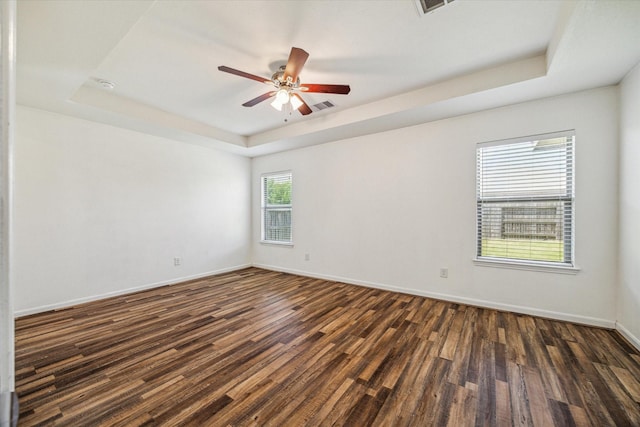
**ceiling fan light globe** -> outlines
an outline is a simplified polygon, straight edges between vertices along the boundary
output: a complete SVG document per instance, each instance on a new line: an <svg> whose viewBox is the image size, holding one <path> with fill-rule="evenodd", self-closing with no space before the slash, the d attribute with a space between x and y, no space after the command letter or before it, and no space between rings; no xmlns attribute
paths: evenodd
<svg viewBox="0 0 640 427"><path fill-rule="evenodd" d="M276 98L271 104L272 107L279 111L283 111L282 110L283 103L278 100L277 95Z"/></svg>
<svg viewBox="0 0 640 427"><path fill-rule="evenodd" d="M292 96L290 100L292 105L293 109L297 110L303 104L301 100L296 96Z"/></svg>
<svg viewBox="0 0 640 427"><path fill-rule="evenodd" d="M290 96L287 90L285 89L279 89L276 95L276 100L281 104L285 104L290 101Z"/></svg>

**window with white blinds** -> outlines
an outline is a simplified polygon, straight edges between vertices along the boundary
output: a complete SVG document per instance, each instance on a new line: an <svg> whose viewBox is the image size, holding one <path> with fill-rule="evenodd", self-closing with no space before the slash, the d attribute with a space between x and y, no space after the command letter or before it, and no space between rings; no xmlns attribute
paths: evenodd
<svg viewBox="0 0 640 427"><path fill-rule="evenodd" d="M574 226L574 153L575 133L571 131L480 144L477 147L477 259L492 259L574 266L573 232Z"/></svg>
<svg viewBox="0 0 640 427"><path fill-rule="evenodd" d="M289 171L262 175L261 180L262 231L261 238L263 242L291 244L292 240L291 224L292 214L291 192L292 188L292 173Z"/></svg>

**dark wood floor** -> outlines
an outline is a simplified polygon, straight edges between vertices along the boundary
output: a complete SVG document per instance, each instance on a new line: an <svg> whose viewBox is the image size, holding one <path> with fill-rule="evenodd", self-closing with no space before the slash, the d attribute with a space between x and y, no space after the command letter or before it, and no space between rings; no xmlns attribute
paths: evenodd
<svg viewBox="0 0 640 427"><path fill-rule="evenodd" d="M20 425L158 425L381 426L469 426L478 425L595 426L640 426L640 355L615 332L534 317L494 311L401 294L250 268L193 282L169 286L18 319L16 323L17 390L20 398Z"/></svg>

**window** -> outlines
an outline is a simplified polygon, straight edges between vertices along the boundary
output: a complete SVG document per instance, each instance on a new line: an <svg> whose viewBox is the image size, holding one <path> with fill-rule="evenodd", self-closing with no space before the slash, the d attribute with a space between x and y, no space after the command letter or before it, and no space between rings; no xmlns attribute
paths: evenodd
<svg viewBox="0 0 640 427"><path fill-rule="evenodd" d="M292 176L292 172L280 172L278 173L268 174L262 175L261 179L262 193L261 201L262 207L262 234L261 238L263 242L292 244L291 222L292 206L291 202Z"/></svg>
<svg viewBox="0 0 640 427"><path fill-rule="evenodd" d="M514 260L526 263L539 263L573 267L574 259L573 234L574 220L574 131L479 144L477 148L477 258L484 260Z"/></svg>

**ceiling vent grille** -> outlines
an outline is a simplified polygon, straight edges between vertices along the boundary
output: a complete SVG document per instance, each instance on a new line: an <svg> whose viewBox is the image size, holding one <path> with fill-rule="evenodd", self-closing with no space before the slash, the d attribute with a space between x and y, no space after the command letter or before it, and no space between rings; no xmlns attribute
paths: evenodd
<svg viewBox="0 0 640 427"><path fill-rule="evenodd" d="M335 107L335 103L334 105L331 101L326 100L328 101L321 102L313 105L312 108L316 111L324 110L325 109Z"/></svg>
<svg viewBox="0 0 640 427"><path fill-rule="evenodd" d="M415 0L420 15L425 15L429 13L442 6L444 6L454 1L455 0Z"/></svg>

